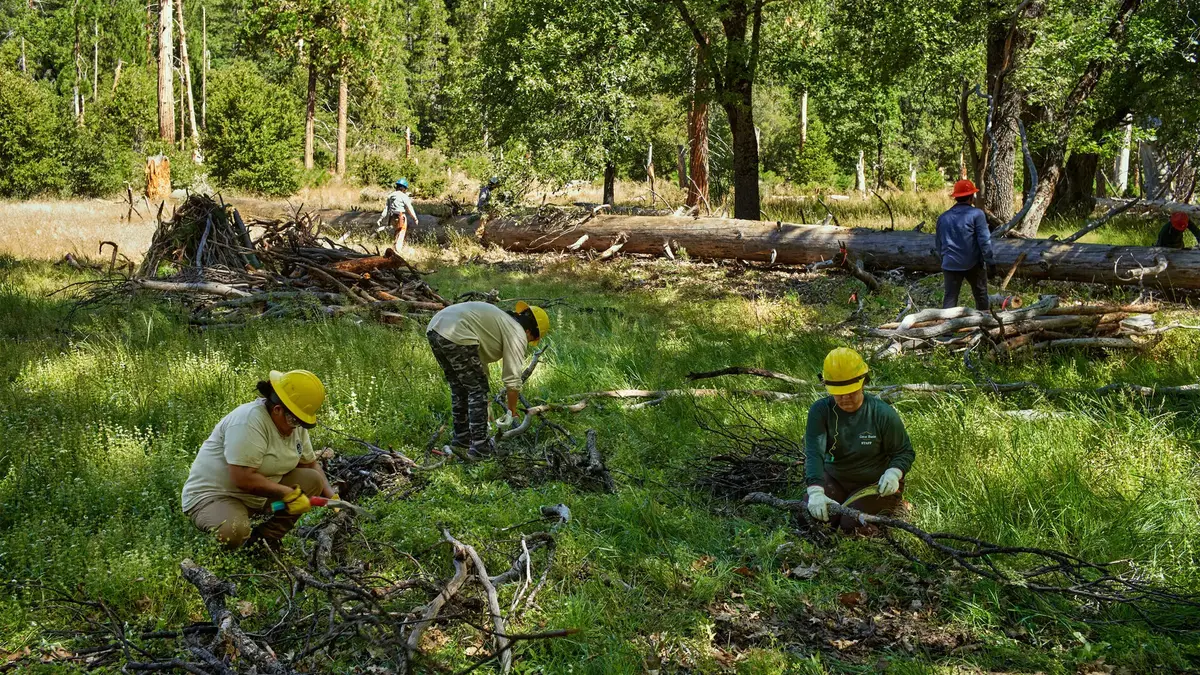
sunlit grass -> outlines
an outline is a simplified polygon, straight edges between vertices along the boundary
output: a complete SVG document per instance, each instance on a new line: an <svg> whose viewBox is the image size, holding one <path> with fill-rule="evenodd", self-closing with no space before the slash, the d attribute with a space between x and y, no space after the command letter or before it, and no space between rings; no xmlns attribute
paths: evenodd
<svg viewBox="0 0 1200 675"><path fill-rule="evenodd" d="M221 553L178 512L179 490L197 448L223 414L253 396L253 383L271 369L310 368L330 387L325 423L413 454L447 418L448 392L420 331L355 322L273 323L202 334L187 328L176 311L143 299L95 312L70 314L69 298L45 294L81 277L46 264L0 259L0 429L0 577L41 582L104 601L137 626L173 626L204 618L194 591L178 578L178 561L188 556L224 575L248 572L253 562ZM834 612L839 594L863 589L869 575L871 603L912 595L900 573L921 573L942 581L938 620L976 635L988 647L953 657L887 652L891 672L926 673L998 668L1068 673L1100 656L1138 672L1194 666L1198 645L1189 637L1162 637L1135 626L1089 626L1066 615L1064 605L964 578L923 572L889 554L881 541L844 541L824 551L802 541L791 554L778 548L794 538L782 513L711 502L690 490L691 462L722 447L696 426L692 401L674 400L636 412L604 401L559 421L576 431L599 429L600 446L622 485L615 495L588 494L558 483L515 489L493 463L439 470L424 490L403 501L370 500L380 519L365 525L367 537L412 553L437 577L451 569L438 524L479 545L496 539L495 530L527 520L541 504L566 502L577 517L559 536L558 562L538 609L519 628L576 626L581 635L524 647L518 660L544 672L641 672L655 661L693 655L695 672L717 672L710 605L733 598L770 617L801 617L812 608ZM1193 399L1142 400L1127 396L1046 398L1036 394L997 398L981 393L897 403L918 452L907 490L917 524L1005 543L1058 548L1098 560L1135 559L1149 577L1200 588L1199 406ZM464 250L425 251L428 265L443 267L429 280L447 298L469 289L498 289L503 297L564 298L552 308L552 346L527 388L527 396L552 400L592 389L685 387L687 372L748 364L812 379L826 350L847 340L819 326L845 317L849 284L818 306L792 296L744 298L699 279L700 268L657 262L664 288L631 290L624 284L642 272L622 263L603 266L565 259L531 272L441 261L464 260ZM1067 353L984 367L995 381L1034 380L1049 386L1094 387L1113 381L1178 384L1200 379L1200 336L1180 333L1147 355ZM736 672L862 672L875 664L789 650L786 634L746 654ZM0 599L0 649L48 639L45 628L70 624L69 616L40 609L37 592ZM972 381L973 375L954 354L876 364L874 382ZM795 438L803 433L805 405L744 401L744 408L772 428ZM268 617L279 593L269 582L245 579L240 594ZM785 578L781 570L799 554L820 562L823 572L810 582ZM385 573L411 574L409 559L363 546ZM893 289L872 300L873 316L881 321L903 305L903 292ZM1019 408L1069 413L1061 418L1022 422L999 412ZM440 654L449 663L468 664L453 643ZM507 565L502 547L484 552L492 565ZM337 437L318 430L314 440L348 449ZM1020 624L1033 637L1015 641L1005 632ZM759 381L711 385L783 387Z"/></svg>

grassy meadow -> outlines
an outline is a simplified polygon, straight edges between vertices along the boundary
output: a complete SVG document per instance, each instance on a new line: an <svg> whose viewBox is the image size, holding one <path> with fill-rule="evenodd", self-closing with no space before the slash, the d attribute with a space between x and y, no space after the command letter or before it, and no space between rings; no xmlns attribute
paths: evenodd
<svg viewBox="0 0 1200 675"><path fill-rule="evenodd" d="M520 487L496 461L450 465L425 475L423 487L403 500L371 499L364 504L376 513L354 550L381 577L446 579L452 567L439 527L478 548L492 570L507 568L515 535L498 531L534 518L540 504L567 503L575 518L559 531L556 563L538 603L511 630L581 629L570 638L522 643L516 651L517 673L773 673L1182 672L1200 670L1200 636L1149 629L1127 610L1104 611L907 562L883 540L840 538L822 547L795 535L786 513L716 500L693 488L698 460L724 450L722 439L697 427L697 405L733 424L732 401L671 399L655 407L631 409L623 402L595 402L580 413L551 416L578 436L593 428L619 486L615 494L584 492L558 481ZM84 612L52 600L51 588L79 599L101 599L130 630L174 628L207 618L194 588L179 577L179 561L187 557L239 583L239 599L251 603L243 625L258 630L278 619L280 572L270 561L222 552L179 511L179 492L196 450L222 415L254 396L254 383L272 369L311 368L329 387L322 422L416 457L449 414L449 393L420 329L341 320L307 323L277 322L203 333L187 327L183 309L149 296L94 310L75 311L70 293L48 293L88 277L47 263L0 256L0 581L0 654L32 650L12 666L27 672L71 672L71 664L38 662L90 629ZM998 397L982 393L898 401L918 455L905 489L916 525L1006 544L1060 549L1095 561L1133 560L1146 579L1200 591L1200 398L1021 394ZM813 380L826 350L855 342L834 325L849 317L855 280L708 263L618 260L606 265L566 256L516 257L464 243L443 251L423 250L432 285L445 297L497 288L503 298L552 299L550 348L528 384L526 397L556 401L587 390L687 387L686 373L735 365L759 366ZM995 381L1032 380L1051 387L1096 387L1115 381L1168 385L1200 382L1200 331L1173 331L1145 354L1066 351L980 366ZM874 364L873 383L976 381L959 356L945 354ZM779 434L801 440L810 392L800 403L735 402ZM443 673L468 668L478 632L449 626L430 654ZM1032 299L1044 292L1129 299L1129 291L1017 282L1010 288ZM903 307L906 288L891 286L865 304L873 323L887 321ZM929 276L908 289L924 307L940 299L940 278ZM355 673L354 662L309 660L310 672ZM1113 242L1142 237L1142 222L1103 230ZM787 389L785 385L725 378L704 386ZM338 436L315 429L314 444L359 452ZM1019 408L1057 413L1028 422L1003 414ZM819 567L812 579L795 579L784 572L798 565ZM288 537L285 558L300 555L295 537ZM861 601L849 606L838 597L856 593Z"/></svg>

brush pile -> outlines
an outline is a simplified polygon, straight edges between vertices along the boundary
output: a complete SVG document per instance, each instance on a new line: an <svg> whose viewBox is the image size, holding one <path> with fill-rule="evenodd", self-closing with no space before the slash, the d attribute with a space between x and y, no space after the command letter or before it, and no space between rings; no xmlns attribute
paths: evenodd
<svg viewBox="0 0 1200 675"><path fill-rule="evenodd" d="M1142 305L1097 304L1093 305L1061 305L1058 296L1044 296L1038 302L1016 309L986 312L964 307L920 310L875 328L860 328L855 331L866 337L883 338L887 341L875 354L875 358L888 358L906 354L930 352L942 347L953 351L970 351L982 346L997 355L1031 352L1060 347L1071 347L1142 350L1154 344L1162 333L1177 328L1191 328L1177 323L1158 325L1153 318L1154 307Z"/></svg>
<svg viewBox="0 0 1200 675"><path fill-rule="evenodd" d="M92 301L143 289L188 297L194 324L209 327L239 326L257 318L312 318L356 315L386 323L422 320L448 304L422 278L422 273L390 249L381 254L355 250L322 234L321 221L299 211L291 220L253 220L246 224L236 210L205 195L192 195L167 222L161 220L139 269L133 277L94 291Z"/></svg>
<svg viewBox="0 0 1200 675"><path fill-rule="evenodd" d="M415 557L373 537L362 525L377 517L363 504L310 516L316 524L298 528L284 540L284 551L259 551L270 557L258 573L244 574L236 584L186 558L180 563L182 577L196 589L210 620L189 623L171 631L152 624L142 626L101 599L80 599L75 589L53 589L33 580L18 587L44 599L38 611L72 614L85 628L59 637L62 647L40 661L68 668L108 668L115 672L186 672L198 675L296 675L309 672L411 673L452 672L465 665L472 671L495 662L494 672L510 673L524 642L565 637L578 631L569 628L530 633L509 630L512 625L535 625L526 618L549 581L555 558L556 534L570 519L570 509L561 504L542 506L536 518L504 529L505 538L477 548L439 527L439 538L446 547L432 547ZM402 454L373 447L363 455L338 455L327 460L330 476L338 483L341 496L379 494L407 482L409 470L422 469ZM455 667L441 662L446 644L457 642L467 646ZM239 584L259 588L239 598ZM279 594L262 593L275 586ZM26 649L28 660L38 658Z"/></svg>

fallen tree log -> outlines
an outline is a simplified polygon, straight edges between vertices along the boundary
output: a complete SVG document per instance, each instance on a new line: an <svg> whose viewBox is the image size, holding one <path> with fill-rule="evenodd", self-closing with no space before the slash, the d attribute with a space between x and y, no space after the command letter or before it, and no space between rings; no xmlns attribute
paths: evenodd
<svg viewBox="0 0 1200 675"><path fill-rule="evenodd" d="M667 248L694 258L751 260L802 266L838 257L843 246L850 256L861 261L865 269L884 270L899 268L921 272L941 272L941 264L934 251L934 236L912 231L886 231L713 218L595 215L584 221L584 213L574 220L548 216L544 210L526 218L504 218L486 223L481 229L482 242L515 251L534 252L581 250L601 252L620 244L620 252L663 256ZM1041 239L1001 239L993 242L996 264L1002 268L1012 267L1015 275L1023 278L1200 290L1200 251L1092 244L1067 244Z"/></svg>

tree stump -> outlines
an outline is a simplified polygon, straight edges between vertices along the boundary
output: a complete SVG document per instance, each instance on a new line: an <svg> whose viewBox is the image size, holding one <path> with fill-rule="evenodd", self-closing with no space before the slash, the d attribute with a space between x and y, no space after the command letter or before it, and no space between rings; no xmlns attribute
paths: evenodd
<svg viewBox="0 0 1200 675"><path fill-rule="evenodd" d="M163 155L148 157L145 170L146 186L145 195L152 202L164 201L170 197L171 191L171 179L169 159Z"/></svg>

